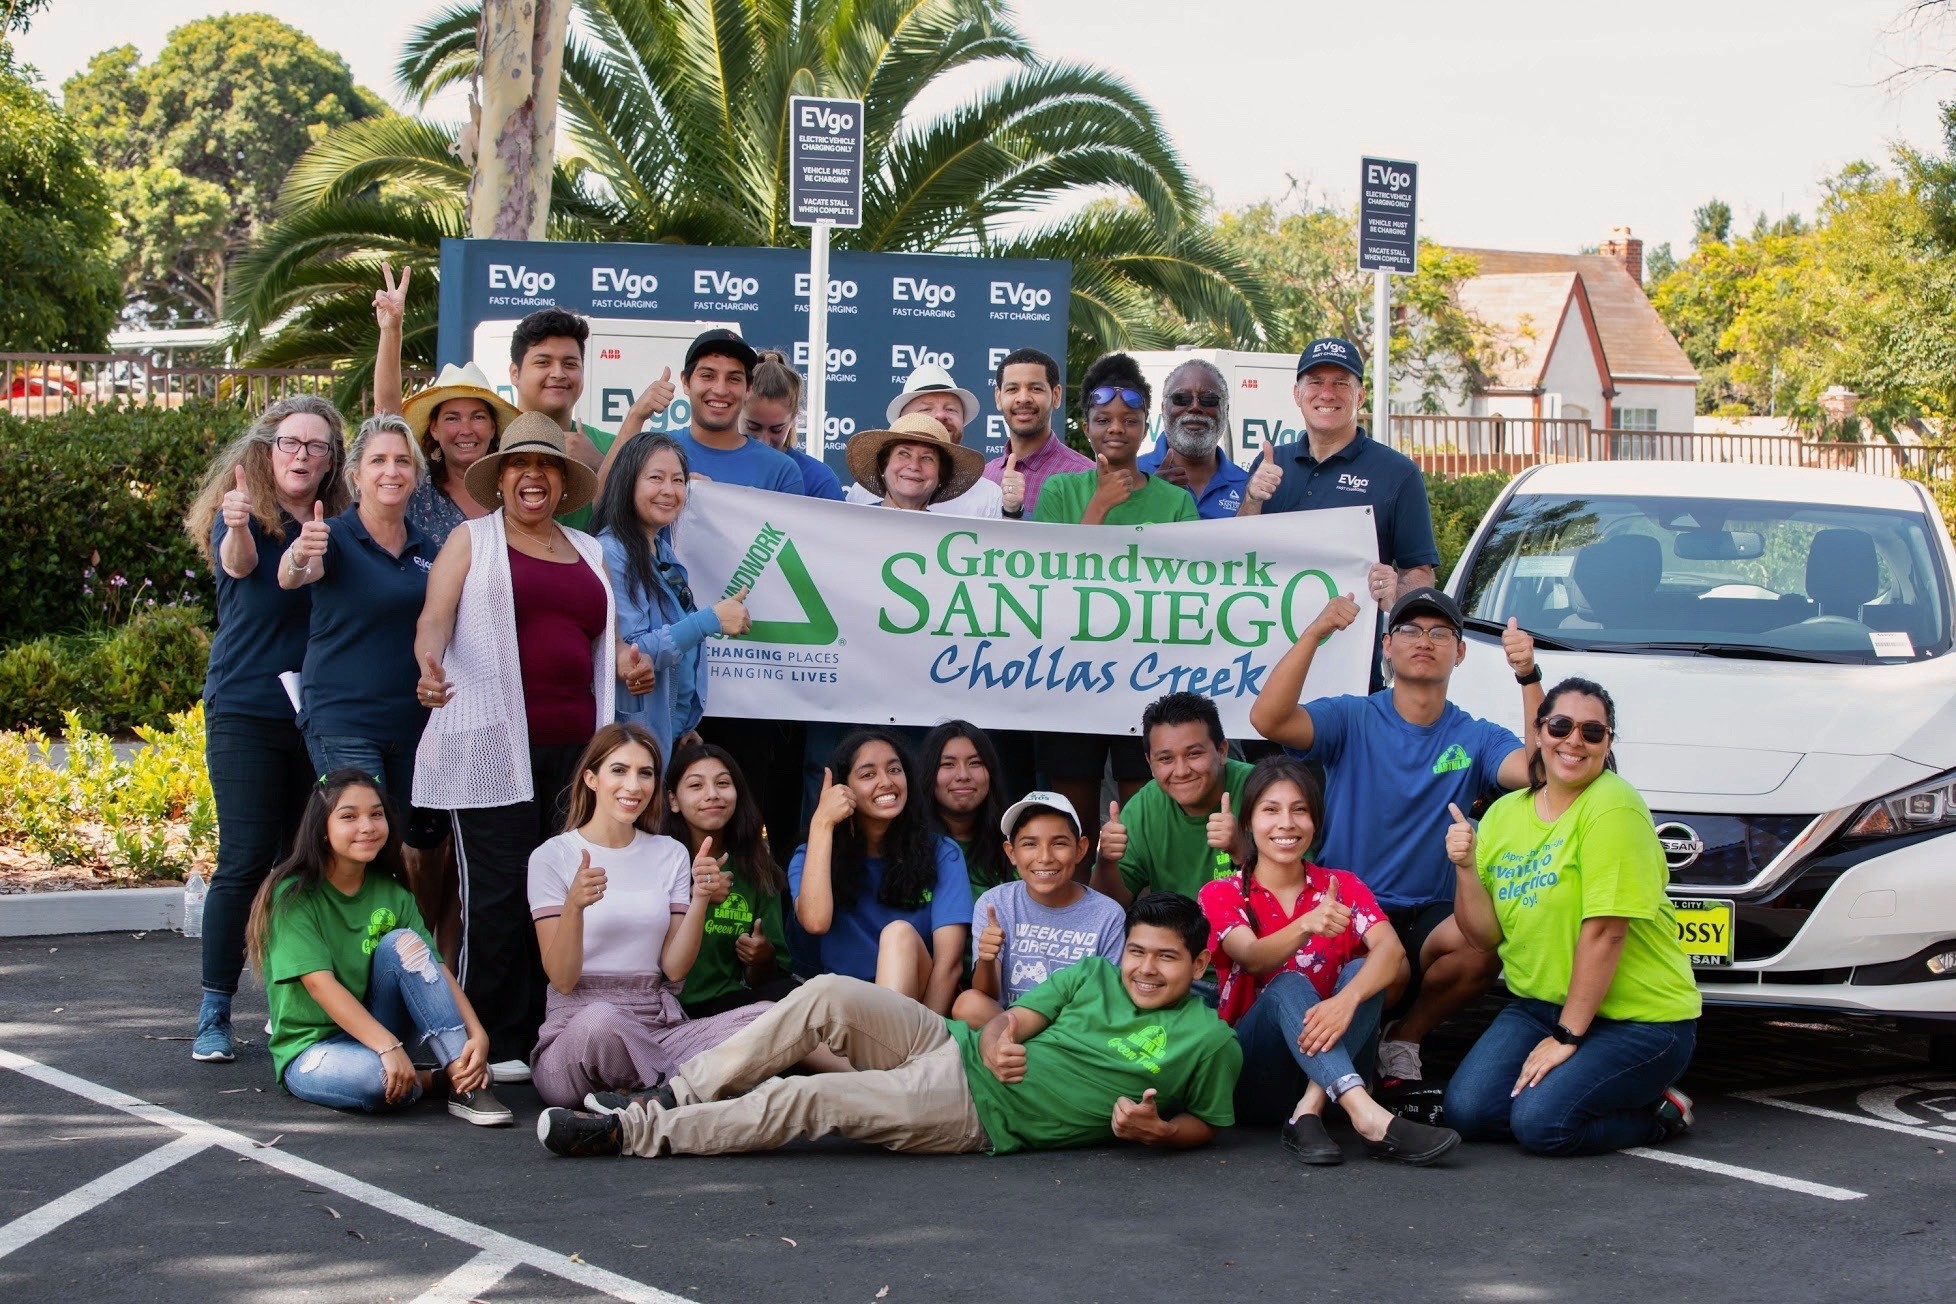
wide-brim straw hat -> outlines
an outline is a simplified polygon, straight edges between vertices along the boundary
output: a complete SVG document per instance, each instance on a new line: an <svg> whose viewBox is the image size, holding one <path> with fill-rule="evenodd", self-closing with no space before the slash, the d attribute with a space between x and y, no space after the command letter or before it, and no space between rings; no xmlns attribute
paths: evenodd
<svg viewBox="0 0 1956 1304"><path fill-rule="evenodd" d="M568 455L563 431L552 418L538 411L519 414L503 429L499 447L472 464L464 475L464 487L476 502L485 506L503 504L499 485L501 460L517 453L544 454L555 457L563 464L564 495L552 514L564 515L589 504L596 495L597 479L594 470Z"/></svg>
<svg viewBox="0 0 1956 1304"><path fill-rule="evenodd" d="M438 405L450 399L473 399L486 403L493 413L497 430L501 433L519 414L519 410L494 390L485 374L472 362L461 364L447 364L433 383L408 397L402 404L402 415L417 438L425 435Z"/></svg>
<svg viewBox="0 0 1956 1304"><path fill-rule="evenodd" d="M931 501L940 502L963 495L982 477L985 465L982 455L953 441L947 428L936 419L917 412L897 417L888 429L863 431L852 437L845 448L847 465L857 484L880 497L888 496L877 467L879 456L884 448L896 443L922 443L937 448L947 462L947 472Z"/></svg>

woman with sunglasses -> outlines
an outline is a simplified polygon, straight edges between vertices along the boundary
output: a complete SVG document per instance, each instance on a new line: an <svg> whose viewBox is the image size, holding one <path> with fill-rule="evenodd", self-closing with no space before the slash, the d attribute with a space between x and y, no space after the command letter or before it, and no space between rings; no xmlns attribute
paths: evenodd
<svg viewBox="0 0 1956 1304"><path fill-rule="evenodd" d="M618 632L625 643L640 648L651 660L656 675L649 693L619 696L617 718L643 725L658 741L661 764L670 758L677 742L693 732L704 713L707 682L704 640L711 635L741 636L752 623L743 601L746 589L702 609L674 552L673 532L687 502L690 469L682 447L667 434L635 435L618 454L601 491L594 520L618 604Z"/></svg>
<svg viewBox="0 0 1956 1304"><path fill-rule="evenodd" d="M1615 734L1615 705L1601 685L1571 677L1547 692L1535 714L1529 785L1494 802L1476 831L1455 805L1445 847L1458 877L1454 917L1472 946L1499 953L1507 986L1514 996L1466 1057L1445 1091L1445 1121L1469 1140L1513 1140L1532 1152L1553 1155L1596 1154L1660 1142L1690 1127L1692 1103L1673 1085L1691 1061L1701 1003L1665 888L1668 872L1645 802L1616 772L1610 744Z"/></svg>

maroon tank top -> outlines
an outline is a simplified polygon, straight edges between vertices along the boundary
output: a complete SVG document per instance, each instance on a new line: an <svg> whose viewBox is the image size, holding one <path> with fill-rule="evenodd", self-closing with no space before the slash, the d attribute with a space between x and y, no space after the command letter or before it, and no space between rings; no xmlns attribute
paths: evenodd
<svg viewBox="0 0 1956 1304"><path fill-rule="evenodd" d="M519 658L529 739L531 745L582 745L592 736L596 723L596 705L593 693L593 642L604 632L606 605L603 584L582 559L566 564L535 559L510 546L508 550Z"/></svg>

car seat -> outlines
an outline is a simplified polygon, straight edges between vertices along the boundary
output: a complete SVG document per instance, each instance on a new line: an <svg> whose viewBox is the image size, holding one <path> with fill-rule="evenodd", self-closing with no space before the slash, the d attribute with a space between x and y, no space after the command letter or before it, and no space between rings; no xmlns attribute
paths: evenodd
<svg viewBox="0 0 1956 1304"><path fill-rule="evenodd" d="M1806 591L1817 605L1818 616L1861 620L1862 607L1878 595L1880 570L1878 554L1871 536L1862 530L1847 528L1834 528L1819 531L1810 542L1806 568Z"/></svg>
<svg viewBox="0 0 1956 1304"><path fill-rule="evenodd" d="M1659 542L1649 535L1626 534L1606 538L1579 549L1571 567L1571 580L1577 592L1577 612L1585 619L1603 627L1637 627L1649 624L1653 601L1661 577L1662 559Z"/></svg>

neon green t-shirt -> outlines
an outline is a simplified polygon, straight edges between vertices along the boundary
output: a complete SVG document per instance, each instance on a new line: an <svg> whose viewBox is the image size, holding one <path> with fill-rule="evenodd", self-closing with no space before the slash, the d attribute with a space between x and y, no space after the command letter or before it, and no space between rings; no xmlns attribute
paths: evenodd
<svg viewBox="0 0 1956 1304"><path fill-rule="evenodd" d="M314 972L329 971L354 998L365 1005L373 951L383 936L397 928L409 928L426 942L436 963L441 960L411 892L401 883L381 873L367 873L359 890L349 897L325 882L311 892L298 893L289 885L281 889L273 909L263 963L272 1030L269 1046L280 1085L288 1062L311 1046L343 1031L307 991L301 979Z"/></svg>
<svg viewBox="0 0 1956 1304"><path fill-rule="evenodd" d="M1112 1110L1117 1097L1138 1101L1149 1087L1157 1090L1157 1108L1165 1118L1185 1111L1220 1129L1233 1123L1233 1094L1243 1057L1234 1032L1193 994L1171 1007L1145 1011L1132 1004L1117 967L1100 956L1087 956L1064 969L1020 998L1014 1008L1029 1009L1051 1021L1047 1028L1026 1042L1026 1077L1011 1087L998 1081L980 1055L980 1033L957 1019L946 1022L960 1048L968 1087L995 1154L1102 1144L1112 1141Z"/></svg>
<svg viewBox="0 0 1956 1304"><path fill-rule="evenodd" d="M1155 475L1149 475L1142 486L1127 499L1109 510L1103 523L1109 525L1134 525L1199 520L1193 496L1186 490ZM1039 522L1079 524L1098 485L1098 471L1056 473L1047 478L1040 490L1032 520Z"/></svg>
<svg viewBox="0 0 1956 1304"><path fill-rule="evenodd" d="M1674 912L1664 889L1669 874L1645 803L1631 784L1607 770L1551 825L1536 815L1533 796L1526 788L1505 795L1490 806L1477 832L1477 867L1505 937L1499 947L1506 985L1515 995L1561 1005L1567 998L1580 926L1587 918L1622 917L1630 924L1614 979L1597 1013L1605 1019L1670 1023L1699 1017L1702 1003L1688 961L1678 943Z"/></svg>
<svg viewBox="0 0 1956 1304"><path fill-rule="evenodd" d="M726 898L711 908L703 924L703 937L698 955L683 984L681 999L682 1007L690 1008L743 988L744 969L735 953L737 938L750 933L758 917L763 937L774 947L777 965L786 973L790 963L783 923L783 892L764 894L758 891L749 872L729 862L732 886Z"/></svg>
<svg viewBox="0 0 1956 1304"><path fill-rule="evenodd" d="M1128 847L1118 866L1127 891L1138 896L1145 890L1170 891L1196 900L1204 884L1234 871L1219 865L1216 850L1207 846L1207 816L1192 817L1153 780L1138 790L1121 811L1121 822L1128 832ZM1226 758L1224 784L1232 802L1232 812L1239 814L1243 787L1254 767L1245 762Z"/></svg>

